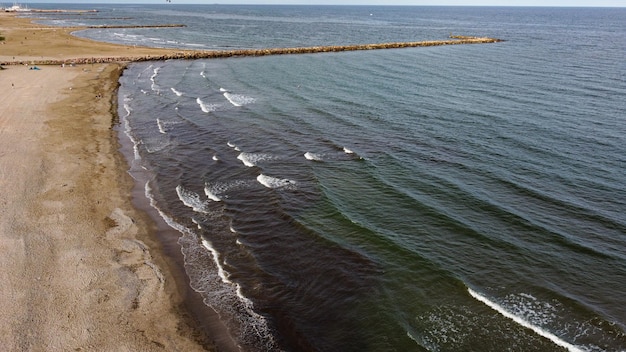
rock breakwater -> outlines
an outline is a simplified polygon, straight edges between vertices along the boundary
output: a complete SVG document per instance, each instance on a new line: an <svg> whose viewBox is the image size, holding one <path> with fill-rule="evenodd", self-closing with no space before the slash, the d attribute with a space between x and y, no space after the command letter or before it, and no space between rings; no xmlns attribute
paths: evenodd
<svg viewBox="0 0 626 352"><path fill-rule="evenodd" d="M202 51L198 50L188 50L172 51L167 53L155 55L132 56L88 57L65 59L47 59L23 61L0 62L0 65L28 64L35 65L53 65L74 64L78 65L87 64L120 62L124 63L131 62L156 61L176 59L188 60L239 57L281 55L304 54L350 51L392 49L419 47L472 44L484 44L502 42L500 39L484 37L468 37L464 36L443 40L408 42L401 42L331 46L323 46L280 48L251 49L217 50Z"/></svg>

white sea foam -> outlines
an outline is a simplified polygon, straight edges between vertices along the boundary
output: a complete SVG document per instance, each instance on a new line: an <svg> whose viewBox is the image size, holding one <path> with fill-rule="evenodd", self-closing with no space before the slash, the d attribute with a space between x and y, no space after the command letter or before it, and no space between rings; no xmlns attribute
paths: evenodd
<svg viewBox="0 0 626 352"><path fill-rule="evenodd" d="M238 159L242 161L244 165L250 167L254 167L255 165L255 163L249 158L247 153L240 153L237 158Z"/></svg>
<svg viewBox="0 0 626 352"><path fill-rule="evenodd" d="M197 103L200 107L203 112L208 113L216 110L217 105L215 104L209 104L205 103L202 99L198 98L196 100Z"/></svg>
<svg viewBox="0 0 626 352"><path fill-rule="evenodd" d="M234 181L211 183L206 183L204 190L208 198L212 200L217 202L222 201L224 197L228 197L226 193L230 190L235 190L244 188L249 186L247 181L240 180L234 180Z"/></svg>
<svg viewBox="0 0 626 352"><path fill-rule="evenodd" d="M351 150L345 147L343 147L343 151L347 154L354 154L354 151Z"/></svg>
<svg viewBox="0 0 626 352"><path fill-rule="evenodd" d="M139 146L138 148L139 142L131 135L130 130L129 128L125 133L128 136L131 141L133 145L133 152L134 160L141 160L141 157L139 151Z"/></svg>
<svg viewBox="0 0 626 352"><path fill-rule="evenodd" d="M192 217L191 219L194 224L196 224L197 229L201 230L202 228L201 224L199 223L201 222L196 221L198 220Z"/></svg>
<svg viewBox="0 0 626 352"><path fill-rule="evenodd" d="M220 254L213 246L211 242L202 238L202 247L205 248L212 258L217 270L217 276L221 282L217 282L213 280L214 275L207 275L206 270L202 274L199 292L203 293L206 302L211 306L220 308L225 312L238 321L242 330L240 334L246 338L258 339L268 350L275 350L275 342L272 335L269 331L267 322L265 318L255 312L253 302L243 294L241 286L228 278L228 274L220 261ZM184 257L187 264L188 254ZM192 285L198 288L198 284ZM194 256L199 255L194 253Z"/></svg>
<svg viewBox="0 0 626 352"><path fill-rule="evenodd" d="M244 95L237 94L233 94L229 92L225 91L223 94L226 99L234 106L239 107L241 106L250 104L254 102L255 100L254 98L248 97Z"/></svg>
<svg viewBox="0 0 626 352"><path fill-rule="evenodd" d="M122 116L122 120L124 127L124 132L128 138L129 138L133 145L133 150L134 160L140 160L141 158L139 152L138 145L140 142L132 135L131 130L130 123L128 118L133 110L126 104L124 104L124 108L127 112L126 116Z"/></svg>
<svg viewBox="0 0 626 352"><path fill-rule="evenodd" d="M318 161L323 161L323 156L322 154L307 152L304 155L304 156L307 160Z"/></svg>
<svg viewBox="0 0 626 352"><path fill-rule="evenodd" d="M159 214L164 221L173 229L178 231L183 234L194 235L188 228L180 224L166 214L157 207L155 198L154 198L151 186L149 181L144 184L144 194L149 201L151 207L155 209Z"/></svg>
<svg viewBox="0 0 626 352"><path fill-rule="evenodd" d="M182 97L183 93L179 91L172 87L171 89L174 94L180 97L181 95Z"/></svg>
<svg viewBox="0 0 626 352"><path fill-rule="evenodd" d="M139 155L139 151L138 144L137 143L133 143L133 151L134 159L136 160L140 160L141 158L140 153Z"/></svg>
<svg viewBox="0 0 626 352"><path fill-rule="evenodd" d="M456 306L440 305L430 310L422 312L416 319L419 329L417 331L410 327L407 332L416 343L430 351L439 351L443 345L449 350L459 350L466 344L468 340L473 334L472 330L476 323L476 318L475 313L464 306Z"/></svg>
<svg viewBox="0 0 626 352"><path fill-rule="evenodd" d="M296 181L288 179L283 179L261 174L257 177L257 181L266 187L274 189L280 188L289 189L294 189L297 185Z"/></svg>
<svg viewBox="0 0 626 352"><path fill-rule="evenodd" d="M541 336L548 339L557 345L566 349L571 352L584 352L585 349L567 342L561 339L552 333L532 324L528 321L512 313L497 303L490 300L486 297L476 292L470 288L468 288L468 292L472 297L488 306L507 318L524 327L531 330Z"/></svg>
<svg viewBox="0 0 626 352"><path fill-rule="evenodd" d="M132 111L132 109L128 104L124 103L123 106L126 112L126 115L123 117L127 117L131 115Z"/></svg>
<svg viewBox="0 0 626 352"><path fill-rule="evenodd" d="M156 77L157 77L160 70L160 67L156 67L158 68L154 68L152 76L150 78L151 83L152 81L151 88L154 91L159 91L159 87L156 83Z"/></svg>
<svg viewBox="0 0 626 352"><path fill-rule="evenodd" d="M180 200L187 206L193 209L194 211L204 213L209 213L207 206L207 201L203 201L198 194L192 191L186 189L180 185L176 186L176 191Z"/></svg>
<svg viewBox="0 0 626 352"><path fill-rule="evenodd" d="M433 346L429 346L428 344L423 341L419 339L415 336L409 331L407 331L407 337L408 337L415 342L421 347L429 351L435 351L439 350L437 348Z"/></svg>
<svg viewBox="0 0 626 352"><path fill-rule="evenodd" d="M545 326L553 322L556 318L557 309L554 305L547 302L543 302L532 295L524 293L520 293L519 295L507 295L501 302L505 309L515 315L522 318L532 324L538 326Z"/></svg>
<svg viewBox="0 0 626 352"><path fill-rule="evenodd" d="M177 223L171 218L156 208L153 198L150 194L149 186L146 182L146 195L151 201L151 205L157 209L168 225L182 233L178 240L184 259L185 267L189 276L191 287L202 296L205 304L216 309L222 318L234 321L240 330L240 335L257 341L271 350L277 345L269 331L266 319L255 312L252 302L242 294L240 286L230 280L220 261L220 254L213 246L211 242L200 238L188 228ZM214 267L208 266L209 261L214 264Z"/></svg>
<svg viewBox="0 0 626 352"><path fill-rule="evenodd" d="M210 251L215 264L218 270L218 274L221 279L224 283L230 284L234 283L228 279L228 275L219 261L219 254L208 240L204 239L202 241L203 246Z"/></svg>
<svg viewBox="0 0 626 352"><path fill-rule="evenodd" d="M205 185L205 193L209 199L218 202L222 200L218 193L215 192L215 189L211 188L207 185L206 187Z"/></svg>
<svg viewBox="0 0 626 352"><path fill-rule="evenodd" d="M193 234L189 229L173 220L172 218L168 216L163 212L156 206L156 202L152 193L152 190L149 182L146 182L144 188L144 193L147 199L149 199L150 205L153 208L157 210L159 214L170 227L184 234Z"/></svg>
<svg viewBox="0 0 626 352"><path fill-rule="evenodd" d="M221 93L222 92L227 92L229 91L224 88L219 87L221 88L219 89Z"/></svg>
<svg viewBox="0 0 626 352"><path fill-rule="evenodd" d="M228 143L227 141L227 145L231 148L232 148L236 151L241 151L240 148L233 143L229 141Z"/></svg>
<svg viewBox="0 0 626 352"><path fill-rule="evenodd" d="M165 134L167 133L167 131L164 125L164 124L160 118L157 118L157 125L160 133Z"/></svg>
<svg viewBox="0 0 626 352"><path fill-rule="evenodd" d="M241 160L245 166L252 167L263 161L275 160L279 159L275 156L270 154L264 153L251 153L243 152L238 155L237 159Z"/></svg>

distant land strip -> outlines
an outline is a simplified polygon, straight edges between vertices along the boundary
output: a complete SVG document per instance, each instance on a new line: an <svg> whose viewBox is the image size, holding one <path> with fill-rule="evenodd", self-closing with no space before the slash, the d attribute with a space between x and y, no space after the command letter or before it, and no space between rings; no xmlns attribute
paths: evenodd
<svg viewBox="0 0 626 352"><path fill-rule="evenodd" d="M120 62L133 62L158 61L176 59L190 60L199 59L227 58L232 57L248 57L278 55L303 54L368 50L393 49L403 48L471 44L479 44L496 43L504 40L485 37L451 36L452 39L444 40L425 41L351 45L299 47L289 48L246 49L224 50L209 50L205 51L197 50L184 50L167 54L159 55L131 56L91 57L83 58L28 60L6 62L0 63L0 65L23 65L27 64L34 65L90 64Z"/></svg>
<svg viewBox="0 0 626 352"><path fill-rule="evenodd" d="M29 9L29 10L25 12L46 13L66 13L70 14L83 13L95 13L99 11L97 10L75 10L67 9L63 10L59 9Z"/></svg>
<svg viewBox="0 0 626 352"><path fill-rule="evenodd" d="M186 25L182 24L161 24L159 25L104 25L86 26L83 28L92 29L104 29L125 28L176 28L187 27Z"/></svg>

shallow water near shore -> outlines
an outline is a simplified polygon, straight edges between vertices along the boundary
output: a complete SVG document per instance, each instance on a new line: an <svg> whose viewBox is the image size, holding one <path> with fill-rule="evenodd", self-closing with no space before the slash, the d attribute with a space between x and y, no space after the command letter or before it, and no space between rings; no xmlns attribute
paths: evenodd
<svg viewBox="0 0 626 352"><path fill-rule="evenodd" d="M626 9L244 6L133 6L121 7L130 18L124 23L178 22L190 25L184 30L88 31L80 34L94 39L156 45L163 41L179 47L236 48L365 43L446 38L449 33L490 36L508 40L497 44L217 60L151 62L131 65L120 80L119 111L124 134L135 146L131 171L147 175L146 196L177 234L191 284L221 316L245 350L342 351L557 351L621 351L626 349L626 220L625 79ZM113 17L120 7L101 6L98 16ZM64 25L75 20L66 15Z"/></svg>

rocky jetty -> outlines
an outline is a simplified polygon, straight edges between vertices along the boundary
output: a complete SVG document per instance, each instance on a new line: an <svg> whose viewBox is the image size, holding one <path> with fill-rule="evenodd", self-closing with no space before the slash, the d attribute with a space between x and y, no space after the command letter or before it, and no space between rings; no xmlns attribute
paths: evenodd
<svg viewBox="0 0 626 352"><path fill-rule="evenodd" d="M499 39L484 37L462 37L456 36L447 40L443 40L408 42L395 42L389 43L328 46L297 47L289 48L244 49L226 50L212 50L208 51L192 50L185 50L162 55L97 57L65 59L38 60L5 62L0 64L5 65L17 64L48 65L77 64L75 65L102 63L155 61L175 59L185 59L185 60L260 56L338 52L364 50L396 49L400 48L423 47L451 45L496 43L503 41ZM176 25L162 25L165 26L178 26Z"/></svg>
<svg viewBox="0 0 626 352"><path fill-rule="evenodd" d="M130 28L177 28L186 27L186 25L182 24L162 24L160 25L105 25L87 26L84 28L91 29L111 29L116 28L114 29L123 28L127 29Z"/></svg>

